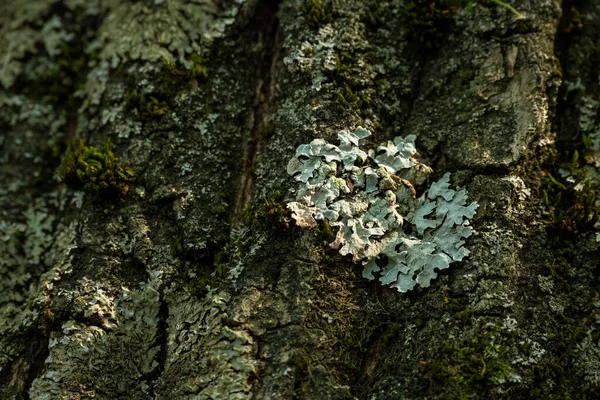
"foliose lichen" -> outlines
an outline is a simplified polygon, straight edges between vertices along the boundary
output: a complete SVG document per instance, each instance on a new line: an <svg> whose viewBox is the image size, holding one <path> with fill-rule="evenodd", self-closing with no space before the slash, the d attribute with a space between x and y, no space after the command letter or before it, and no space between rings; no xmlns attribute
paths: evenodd
<svg viewBox="0 0 600 400"><path fill-rule="evenodd" d="M359 147L371 133L361 126L352 132L343 130L337 134L341 145L335 146L319 138L297 148L295 157L290 160L286 171L299 183L295 195L295 200L287 203L297 224L302 227L315 227L318 220L327 219L332 227L338 227L336 240L330 245L344 255L352 254L354 261L364 264L363 277L375 280L373 273L379 273L379 281L402 292L413 289L417 284L427 288L437 276L436 271L448 268L450 263L463 260L470 252L462 246L473 231L468 220L475 215L477 206L475 202L467 204L467 189L453 190L449 184L449 172L418 198L413 183L419 185L424 183L432 169L416 161L415 136L399 137L366 152Z"/></svg>

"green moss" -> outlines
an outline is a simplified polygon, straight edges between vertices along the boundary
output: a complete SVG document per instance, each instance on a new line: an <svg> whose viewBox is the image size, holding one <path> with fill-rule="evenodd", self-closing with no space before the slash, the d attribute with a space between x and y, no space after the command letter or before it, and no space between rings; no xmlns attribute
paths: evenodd
<svg viewBox="0 0 600 400"><path fill-rule="evenodd" d="M548 356L540 362L532 366L534 381L530 386L529 398L555 400L585 400L597 398L595 391L585 380L577 363L576 353L579 345L587 333L588 329L585 325L578 326L570 321L556 321L560 327L556 333L548 333L546 347L553 350ZM551 392L548 393L547 382L557 382L556 386L552 387ZM541 318L549 318L546 313ZM526 353L528 349L522 349Z"/></svg>
<svg viewBox="0 0 600 400"><path fill-rule="evenodd" d="M334 54L334 59L336 67L335 70L328 73L328 77L331 81L334 92L334 100L337 104L337 110L343 112L350 110L362 111L366 107L370 106L371 102L364 89L367 88L361 80L361 61L367 63L372 54L368 53L362 53L337 50Z"/></svg>
<svg viewBox="0 0 600 400"><path fill-rule="evenodd" d="M125 101L126 101L126 109L131 110L136 109L142 116L158 117L164 115L170 110L165 100L159 100L153 96L141 94L136 90L135 90L127 94Z"/></svg>
<svg viewBox="0 0 600 400"><path fill-rule="evenodd" d="M370 103L366 97L357 95L348 85L349 84L344 83L342 88L338 89L336 92L336 97L338 105L338 110L343 111L347 109L354 109L359 110L363 105L367 105Z"/></svg>
<svg viewBox="0 0 600 400"><path fill-rule="evenodd" d="M358 55L355 53L344 51L335 51L334 57L336 68L335 74L332 78L335 86L339 86L348 85L352 87L356 87L360 85L360 82L354 77L353 67L358 64Z"/></svg>
<svg viewBox="0 0 600 400"><path fill-rule="evenodd" d="M188 287L192 295L199 299L203 299L208 292L208 288L218 288L222 283L222 277L209 275L204 276L200 277L191 280Z"/></svg>
<svg viewBox="0 0 600 400"><path fill-rule="evenodd" d="M231 240L226 243L216 255L213 264L217 277L222 278L225 270L231 257L231 254L233 250L233 244Z"/></svg>
<svg viewBox="0 0 600 400"><path fill-rule="evenodd" d="M228 211L228 209L226 205L224 204L220 204L214 207L214 211L216 214L224 216L227 215Z"/></svg>
<svg viewBox="0 0 600 400"><path fill-rule="evenodd" d="M187 83L190 79L195 79L199 81L206 81L209 77L208 62L208 58L197 54L191 54L185 62L171 62L164 58L162 60L162 66L163 74L162 79L165 84L172 86L180 86Z"/></svg>
<svg viewBox="0 0 600 400"><path fill-rule="evenodd" d="M462 323L468 323L472 321L475 314L475 309L472 307L468 307L463 310L457 313L456 316Z"/></svg>
<svg viewBox="0 0 600 400"><path fill-rule="evenodd" d="M294 374L295 378L294 386L294 390L295 398L306 398L307 392L310 386L313 382L312 374L310 364L311 366L311 361L308 356L305 352L298 352L293 355L293 359L294 365L298 373Z"/></svg>
<svg viewBox="0 0 600 400"><path fill-rule="evenodd" d="M388 347L389 344L394 343L401 334L401 325L397 323L390 323L384 331L381 337L381 343L383 347Z"/></svg>
<svg viewBox="0 0 600 400"><path fill-rule="evenodd" d="M597 196L591 181L588 177L585 167L589 164L593 164L593 144L588 134L584 132L579 132L574 135L570 133L557 137L557 153L553 155L554 159L547 169L544 183L541 189L542 201L547 213L547 217L550 227L567 234L579 234L592 230L600 215L600 208L596 203ZM558 175L549 171L559 171Z"/></svg>
<svg viewBox="0 0 600 400"><path fill-rule="evenodd" d="M328 9L324 8L320 0L308 0L299 8L305 17L307 23L312 27L317 28L327 23L331 22L332 18L332 14Z"/></svg>
<svg viewBox="0 0 600 400"><path fill-rule="evenodd" d="M242 220L246 226L250 226L254 222L266 223L268 225L289 226L291 214L290 210L283 204L283 196L280 191L275 190L269 197L250 203L244 210L242 213Z"/></svg>
<svg viewBox="0 0 600 400"><path fill-rule="evenodd" d="M468 86L472 82L475 77L475 71L471 68L462 68L462 69L458 71L458 80L461 86Z"/></svg>
<svg viewBox="0 0 600 400"><path fill-rule="evenodd" d="M383 25L383 10L382 5L376 2L369 4L369 5L362 19L366 26L372 30L376 30Z"/></svg>
<svg viewBox="0 0 600 400"><path fill-rule="evenodd" d="M587 181L570 182L556 178L549 172L547 172L545 187L542 188L542 195L543 203L547 211L547 219L550 227L564 234L578 234L591 231L598 220L600 213L600 209L596 202L596 194ZM581 171L577 171L570 176L577 176Z"/></svg>
<svg viewBox="0 0 600 400"><path fill-rule="evenodd" d="M275 131L273 124L269 123L267 123L262 126L258 133L260 137L265 138L263 139L268 139L272 137Z"/></svg>
<svg viewBox="0 0 600 400"><path fill-rule="evenodd" d="M552 276L557 279L563 279L568 277L573 278L575 270L570 265L567 259L563 256L570 252L570 250L562 249L557 252L559 254L552 256L545 260L544 264Z"/></svg>
<svg viewBox="0 0 600 400"><path fill-rule="evenodd" d="M183 253L183 237L182 232L179 232L171 238L170 245L170 252L172 257L177 258L175 257L180 257Z"/></svg>
<svg viewBox="0 0 600 400"><path fill-rule="evenodd" d="M495 343L497 333L491 332L484 332L476 330L474 338L465 340L458 343L448 342L443 344L439 350L437 357L431 360L421 362L421 371L429 377L431 383L429 388L430 392L442 395L446 399L487 399L492 398L491 389L507 381L510 376L511 368L507 360L508 348Z"/></svg>
<svg viewBox="0 0 600 400"><path fill-rule="evenodd" d="M328 244L334 241L336 235L333 231L327 218L317 221L317 227L313 230L315 237L324 242Z"/></svg>
<svg viewBox="0 0 600 400"><path fill-rule="evenodd" d="M118 195L123 196L128 192L129 186L136 179L133 170L127 165L122 165L112 151L110 142L108 138L103 147L99 148L85 145L82 139L76 138L71 140L64 155L58 170L58 175L68 184L74 187L83 187L86 191L98 193L98 192Z"/></svg>

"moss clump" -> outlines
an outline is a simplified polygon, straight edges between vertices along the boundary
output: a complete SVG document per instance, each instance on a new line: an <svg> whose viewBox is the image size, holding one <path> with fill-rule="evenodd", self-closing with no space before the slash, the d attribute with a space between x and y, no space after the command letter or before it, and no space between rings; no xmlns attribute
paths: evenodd
<svg viewBox="0 0 600 400"><path fill-rule="evenodd" d="M127 165L121 165L118 159L111 150L110 140L107 139L103 147L99 148L85 145L82 139L76 138L71 140L68 146L58 170L58 175L68 184L74 187L83 187L86 191L98 193L114 194L123 196L128 192L130 184L134 182L135 176L131 168Z"/></svg>
<svg viewBox="0 0 600 400"><path fill-rule="evenodd" d="M442 345L437 358L421 362L421 369L430 379L430 391L438 394L443 394L443 398L460 399L484 399L494 398L491 392L492 388L509 380L511 368L506 360L508 349L495 343L495 332L482 332L476 330L474 338L457 343L446 343Z"/></svg>
<svg viewBox="0 0 600 400"><path fill-rule="evenodd" d="M359 110L364 105L369 105L369 100L365 97L357 95L348 85L349 84L344 83L343 87L336 91L336 95L338 106L338 111L343 111L347 109L352 109Z"/></svg>
<svg viewBox="0 0 600 400"><path fill-rule="evenodd" d="M349 110L360 110L364 107L369 106L370 102L367 96L361 93L365 87L360 81L357 74L359 62L358 54L343 51L337 51L335 55L336 70L329 75L333 83L333 87L337 88L335 92L335 99L337 102L337 111L342 112Z"/></svg>
<svg viewBox="0 0 600 400"><path fill-rule="evenodd" d="M209 288L220 288L223 283L223 275L221 271L211 271L204 266L199 268L192 266L190 262L186 260L182 260L174 266L175 278L179 281L182 286L185 285L191 295L199 299L203 298L208 292ZM179 255L185 258L185 254Z"/></svg>
<svg viewBox="0 0 600 400"><path fill-rule="evenodd" d="M348 110L360 111L361 113L366 112L371 103L367 91L368 87L361 79L361 60L370 64L372 55L369 53L362 54L354 52L342 51L335 51L334 58L336 69L327 73L328 77L332 83L332 87L335 91L333 100L337 102L337 110L342 113Z"/></svg>
<svg viewBox="0 0 600 400"><path fill-rule="evenodd" d="M323 242L328 244L335 240L336 235L332 229L328 219L324 217L324 219L317 221L317 226L314 230L314 234L316 238Z"/></svg>
<svg viewBox="0 0 600 400"><path fill-rule="evenodd" d="M572 267L566 257L570 256L573 251L574 251L572 243L565 243L565 248L558 250L556 256L552 256L548 258L544 261L544 265L550 273L555 279L561 280L572 279L575 274L575 268Z"/></svg>
<svg viewBox="0 0 600 400"><path fill-rule="evenodd" d="M209 78L208 62L208 58L197 54L193 54L184 62L171 62L165 58L162 59L163 74L162 79L164 83L170 86L177 86L187 82L192 79L195 79L201 81L205 81Z"/></svg>
<svg viewBox="0 0 600 400"><path fill-rule="evenodd" d="M572 321L556 321L560 327L560 331L553 333L548 333L546 347L553 350L551 354L536 365L532 365L534 380L530 387L529 399L566 400L585 400L598 398L595 388L585 381L583 376L584 372L576 353L581 350L579 345L585 337L589 328L583 325L578 326ZM548 388L548 382L557 382L556 386ZM543 314L543 318L548 318L547 314Z"/></svg>
<svg viewBox="0 0 600 400"><path fill-rule="evenodd" d="M375 31L381 27L383 23L383 9L381 5L377 2L368 5L369 6L363 16L362 20L366 25L369 28Z"/></svg>
<svg viewBox="0 0 600 400"><path fill-rule="evenodd" d="M129 110L137 109L142 116L158 117L164 115L169 111L169 107L166 101L160 100L153 96L147 96L134 90L126 96L126 108Z"/></svg>
<svg viewBox="0 0 600 400"><path fill-rule="evenodd" d="M561 164L560 167L563 174L567 175L567 179L559 179L549 172L546 173L546 182L542 190L542 196L550 227L567 234L579 234L592 230L600 215L600 209L596 202L596 193L587 178L585 171L580 164L579 151L575 150L571 158L570 162Z"/></svg>
<svg viewBox="0 0 600 400"><path fill-rule="evenodd" d="M220 276L216 275L204 275L191 280L188 287L191 295L199 299L203 298L208 292L209 288L217 288L221 287L224 279Z"/></svg>
<svg viewBox="0 0 600 400"><path fill-rule="evenodd" d="M317 28L327 23L331 22L332 18L331 12L327 9L325 9L321 3L321 0L307 0L301 7L300 9L304 16L308 24L312 27Z"/></svg>
<svg viewBox="0 0 600 400"><path fill-rule="evenodd" d="M544 192L544 202L549 211L550 224L554 227L567 233L579 234L591 230L598 218L598 208L596 205L596 194L589 186L585 184L579 189L572 187L567 187L548 174L548 185Z"/></svg>
<svg viewBox="0 0 600 400"><path fill-rule="evenodd" d="M177 234L173 235L170 241L170 252L172 257L175 258L180 257L182 256L184 252L183 245L183 236L182 232L179 231Z"/></svg>
<svg viewBox="0 0 600 400"><path fill-rule="evenodd" d="M283 203L283 196L280 191L275 190L269 197L253 202L245 208L242 214L242 220L246 226L250 226L254 221L267 223L269 225L289 226L291 212Z"/></svg>
<svg viewBox="0 0 600 400"><path fill-rule="evenodd" d="M334 57L336 68L335 72L332 76L332 80L336 86L341 86L346 84L352 87L357 87L361 85L356 73L359 69L357 66L359 62L358 54L345 51L335 51Z"/></svg>
<svg viewBox="0 0 600 400"><path fill-rule="evenodd" d="M274 135L275 131L273 124L269 123L265 124L264 124L258 132L259 136L265 139L269 139Z"/></svg>

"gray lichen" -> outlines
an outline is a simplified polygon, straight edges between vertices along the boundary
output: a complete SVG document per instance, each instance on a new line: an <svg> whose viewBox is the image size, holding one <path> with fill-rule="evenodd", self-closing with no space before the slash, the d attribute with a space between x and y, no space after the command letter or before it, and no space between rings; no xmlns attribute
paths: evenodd
<svg viewBox="0 0 600 400"><path fill-rule="evenodd" d="M183 59L193 53L202 53L208 48L214 39L222 36L227 26L233 24L242 4L246 0L237 0L229 7L222 8L220 4L212 0L205 0L192 2L180 0L158 0L151 6L143 2L136 3L132 5L118 1L109 1L107 7L111 9L111 17L106 20L99 32L99 41L98 45L101 50L101 59L105 60L114 68L124 60L134 60L141 59L157 61L164 57L170 60L179 57Z"/></svg>
<svg viewBox="0 0 600 400"><path fill-rule="evenodd" d="M467 189L456 191L450 188L448 173L430 186L429 190L417 199L412 182L422 183L431 170L415 159L414 136L398 137L368 152L361 150L360 146L371 133L360 126L354 132L342 131L337 135L341 145L336 146L319 139L298 147L294 158L290 160L287 170L299 183L295 194L296 200L288 204L298 225L304 227L315 227L318 220L327 219L331 225L338 228L336 239L331 245L343 255L352 254L354 262L361 261L365 266L363 277L374 280L373 272L380 272L380 282L403 292L413 289L416 283L426 288L437 275L436 271L446 269L453 261L462 261L470 252L462 246L473 231L468 222L475 214L477 203L467 204Z"/></svg>
<svg viewBox="0 0 600 400"><path fill-rule="evenodd" d="M117 394L136 386L141 399L143 393L148 393L148 388L143 378L157 367L156 356L159 348L154 345L157 332L156 320L159 309L159 295L158 288L161 280L154 278L137 290L122 288L120 293L114 294L102 289L102 285L83 278L77 291L70 294L83 313L84 321L70 320L63 323L60 330L52 334L49 343L49 355L45 362L45 371L34 382L30 392L31 399L50 399L63 398L83 384L88 395L93 396L103 385L112 386ZM116 352L137 354L136 358L117 357L108 359L104 356ZM122 376L107 375L102 372L107 368L121 371ZM99 379L89 379L95 376Z"/></svg>
<svg viewBox="0 0 600 400"><path fill-rule="evenodd" d="M258 366L254 357L256 350L253 338L245 329L227 327L224 321L228 316L226 312L231 297L226 293L211 289L199 304L190 301L189 294L176 292L166 295L170 303L170 315L168 321L169 327L177 329L170 329L167 341L167 358L163 373L157 387L160 398L205 400L222 398L235 399L247 399L251 388L250 378L256 374Z"/></svg>

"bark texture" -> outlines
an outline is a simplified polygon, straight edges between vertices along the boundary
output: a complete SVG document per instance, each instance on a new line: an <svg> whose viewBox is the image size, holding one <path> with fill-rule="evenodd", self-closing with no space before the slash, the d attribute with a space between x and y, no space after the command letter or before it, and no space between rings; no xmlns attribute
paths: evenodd
<svg viewBox="0 0 600 400"><path fill-rule="evenodd" d="M0 3L0 399L508 399L597 399L600 388L597 191L600 159L599 73L600 7L595 0L524 0L514 4L521 16L491 1L311 0L9 0ZM464 186L480 207L472 223L478 233L468 240L471 257L440 274L430 287L402 294L361 278L361 267L327 246L333 234L325 223L312 230L296 228L285 206L295 185L285 169L297 146L318 137L333 142L338 131L361 126L373 131L372 146L399 135L416 134L420 160L433 168L436 178L451 171L454 186ZM73 137L99 149L106 143L137 175L125 194L94 190L59 179L56 172Z"/></svg>

